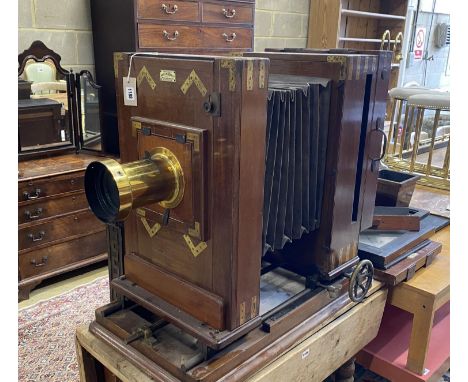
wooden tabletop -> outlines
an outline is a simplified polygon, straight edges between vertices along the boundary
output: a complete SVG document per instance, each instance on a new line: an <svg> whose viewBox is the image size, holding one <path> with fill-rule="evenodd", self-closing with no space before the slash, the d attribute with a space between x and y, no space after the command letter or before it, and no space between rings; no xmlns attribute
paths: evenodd
<svg viewBox="0 0 468 382"><path fill-rule="evenodd" d="M18 163L18 180L23 181L32 180L59 174L64 174L83 170L93 161L104 159L102 156L79 153L80 154L73 153L69 154L61 155L38 159L34 159L23 161Z"/></svg>
<svg viewBox="0 0 468 382"><path fill-rule="evenodd" d="M440 254L434 258L434 260L429 267L420 269L410 280L400 284L398 288L418 293L437 300L446 301L449 299L450 285L450 226L448 226L433 235L430 239L442 243L442 250ZM449 206L450 200L449 192L417 185L411 204L414 207L430 209L432 213L445 212L445 214L450 213L446 206Z"/></svg>
<svg viewBox="0 0 468 382"><path fill-rule="evenodd" d="M431 237L431 240L442 243L442 250L440 254L434 258L434 260L429 267L420 269L409 281L404 282L399 285L402 289L411 290L420 294L423 294L438 299L448 298L450 290L450 225L441 230Z"/></svg>

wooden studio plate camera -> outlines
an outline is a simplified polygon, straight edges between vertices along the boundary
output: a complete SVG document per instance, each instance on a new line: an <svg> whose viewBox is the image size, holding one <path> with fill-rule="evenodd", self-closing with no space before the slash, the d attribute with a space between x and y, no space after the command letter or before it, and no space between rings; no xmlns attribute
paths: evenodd
<svg viewBox="0 0 468 382"><path fill-rule="evenodd" d="M141 53L114 53L121 161L107 160L90 164L85 174L85 188L89 204L97 217L108 224L111 289L113 302L97 310L91 330L136 363L148 367L149 360L160 367L151 369L152 376L172 375L181 380L215 380L318 312L325 317L351 300L358 302L364 298L372 282L373 268L369 261L358 262L357 251L359 233L372 225L372 220L381 152L391 53L378 51L363 52L323 51L246 53L243 57L228 57ZM230 353L240 342L243 352Z"/></svg>

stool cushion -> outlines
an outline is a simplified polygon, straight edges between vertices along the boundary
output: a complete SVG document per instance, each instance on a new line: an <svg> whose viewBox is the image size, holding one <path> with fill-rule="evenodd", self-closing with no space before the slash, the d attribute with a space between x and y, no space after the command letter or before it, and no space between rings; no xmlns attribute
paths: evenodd
<svg viewBox="0 0 468 382"><path fill-rule="evenodd" d="M446 92L438 92L438 94L430 93L432 94L419 94L408 97L408 105L413 106L429 109L433 109L450 110L450 93Z"/></svg>
<svg viewBox="0 0 468 382"><path fill-rule="evenodd" d="M394 88L389 91L389 95L393 98L403 99L405 100L409 97L414 95L428 93L434 93L439 94L440 92L423 87L416 86L413 86L409 87L398 87Z"/></svg>

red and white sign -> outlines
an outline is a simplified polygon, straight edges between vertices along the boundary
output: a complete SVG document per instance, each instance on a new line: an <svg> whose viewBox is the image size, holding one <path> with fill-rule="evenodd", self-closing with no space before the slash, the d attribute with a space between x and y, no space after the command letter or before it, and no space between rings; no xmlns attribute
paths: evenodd
<svg viewBox="0 0 468 382"><path fill-rule="evenodd" d="M414 54L414 59L416 60L420 60L423 58L426 33L426 28L422 27L418 27L416 30L415 40L414 45L414 50L413 48Z"/></svg>

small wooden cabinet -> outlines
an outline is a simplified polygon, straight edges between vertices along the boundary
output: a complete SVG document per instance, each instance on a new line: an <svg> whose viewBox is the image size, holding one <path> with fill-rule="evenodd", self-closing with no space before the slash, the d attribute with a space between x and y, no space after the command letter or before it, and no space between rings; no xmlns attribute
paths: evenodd
<svg viewBox="0 0 468 382"><path fill-rule="evenodd" d="M68 154L48 158L27 160L19 163L18 184L18 258L19 300L27 299L31 290L45 279L68 271L106 259L107 243L105 225L96 218L89 209L84 192L84 170L91 161L99 159L97 156L84 154Z"/></svg>
<svg viewBox="0 0 468 382"><path fill-rule="evenodd" d="M92 0L91 4L96 80L102 87L102 115L106 133L107 151L115 154L119 152L113 52L136 52L155 51L159 52L227 54L253 51L255 0L218 1L214 0L112 0Z"/></svg>

